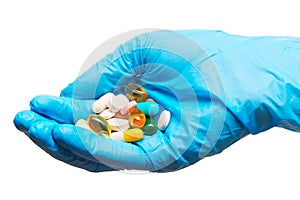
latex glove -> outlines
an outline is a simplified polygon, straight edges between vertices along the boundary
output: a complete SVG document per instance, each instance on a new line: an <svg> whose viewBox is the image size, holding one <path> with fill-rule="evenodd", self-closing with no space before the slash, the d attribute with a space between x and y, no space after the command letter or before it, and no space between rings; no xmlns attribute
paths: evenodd
<svg viewBox="0 0 300 200"><path fill-rule="evenodd" d="M229 35L220 31L211 31L195 30L193 31L157 31L141 35L120 46L115 52L102 59L62 91L60 97L48 96L37 96L30 102L31 110L18 113L15 118L14 122L17 128L25 133L39 146L55 158L72 165L91 171L100 171L130 169L136 169L160 172L166 172L181 169L192 164L205 157L219 153L232 144L250 133L256 134L276 126L281 126L296 131L300 131L300 39L284 37L246 37ZM140 142L128 143L110 140L94 134L87 130L75 127L74 122L78 119L82 118L86 119L91 112L91 105L93 101L108 92L124 87L129 83L136 83L142 85L151 97L172 113L171 121L165 132L161 132L149 137L144 137Z"/></svg>

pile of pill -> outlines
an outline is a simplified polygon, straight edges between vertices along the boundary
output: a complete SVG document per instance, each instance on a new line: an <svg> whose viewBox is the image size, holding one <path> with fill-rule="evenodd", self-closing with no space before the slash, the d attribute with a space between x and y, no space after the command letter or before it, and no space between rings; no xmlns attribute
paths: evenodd
<svg viewBox="0 0 300 200"><path fill-rule="evenodd" d="M87 119L79 119L75 125L89 130L98 135L115 140L119 140L127 142L135 142L141 140L145 134L146 135L150 136L156 133L159 128L163 132L169 124L171 115L169 111L160 109L161 108L153 99L149 98L147 100L147 92L141 87L135 84L128 84L125 88L125 94L120 94L116 95L113 93L107 93L102 96L92 104L92 110L94 113L89 115Z"/></svg>

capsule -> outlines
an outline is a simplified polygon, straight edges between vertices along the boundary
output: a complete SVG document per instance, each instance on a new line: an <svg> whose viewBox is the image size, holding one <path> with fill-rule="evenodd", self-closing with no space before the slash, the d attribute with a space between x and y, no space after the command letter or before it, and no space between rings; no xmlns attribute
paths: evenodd
<svg viewBox="0 0 300 200"><path fill-rule="evenodd" d="M111 128L107 121L102 117L98 115L94 114L90 114L87 120L87 123L90 129L95 133L99 135L103 135L104 134L109 135L111 132Z"/></svg>
<svg viewBox="0 0 300 200"><path fill-rule="evenodd" d="M139 86L135 84L128 84L125 89L125 92L128 99L132 101L140 102L144 102L146 100L147 96L147 94L145 90Z"/></svg>
<svg viewBox="0 0 300 200"><path fill-rule="evenodd" d="M147 117L146 122L143 128L142 129L144 133L144 135L146 135L150 136L156 133L158 129L157 125L154 119L148 118Z"/></svg>
<svg viewBox="0 0 300 200"><path fill-rule="evenodd" d="M146 117L145 115L140 109L136 108L130 113L129 118L129 122L131 126L136 128L140 128L144 126L146 121Z"/></svg>
<svg viewBox="0 0 300 200"><path fill-rule="evenodd" d="M89 126L87 121L83 119L79 119L76 123L75 126L77 126L88 130L93 132L94 133L95 133ZM101 134L103 133L97 134L106 138L109 138L108 134L104 133L103 134Z"/></svg>
<svg viewBox="0 0 300 200"><path fill-rule="evenodd" d="M110 137L112 140L116 140L128 142L135 142L140 141L143 137L144 134L142 130L138 128L135 128L126 130L123 133L122 131L116 132L111 133Z"/></svg>
<svg viewBox="0 0 300 200"><path fill-rule="evenodd" d="M139 102L141 103L137 103L136 108L140 109L145 115L156 115L159 111L159 105L157 103L153 102Z"/></svg>

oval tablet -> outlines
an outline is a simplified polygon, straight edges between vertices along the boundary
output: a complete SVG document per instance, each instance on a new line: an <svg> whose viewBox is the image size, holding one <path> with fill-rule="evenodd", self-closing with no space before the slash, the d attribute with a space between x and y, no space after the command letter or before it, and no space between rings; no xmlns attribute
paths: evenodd
<svg viewBox="0 0 300 200"><path fill-rule="evenodd" d="M111 112L109 109L107 109L103 110L100 114L100 116L106 119L109 119L115 116L115 113Z"/></svg>
<svg viewBox="0 0 300 200"><path fill-rule="evenodd" d="M149 98L144 101L146 102L156 102L151 98Z"/></svg>
<svg viewBox="0 0 300 200"><path fill-rule="evenodd" d="M125 115L132 111L135 107L137 103L136 101L130 101L129 103L124 106L120 109L120 113L123 115Z"/></svg>
<svg viewBox="0 0 300 200"><path fill-rule="evenodd" d="M108 120L107 120L113 131L114 130L119 131L123 131L129 129L130 127L128 120L124 119L116 118L112 118Z"/></svg>
<svg viewBox="0 0 300 200"><path fill-rule="evenodd" d="M129 101L125 95L121 94L120 94L116 96L113 96L110 100L109 98L108 104L108 108L109 106L110 111L115 113L120 111L121 108L129 103Z"/></svg>
<svg viewBox="0 0 300 200"><path fill-rule="evenodd" d="M113 93L106 93L106 94L102 96L92 104L92 111L96 113L99 113L104 110L107 106L108 102L114 95Z"/></svg>
<svg viewBox="0 0 300 200"><path fill-rule="evenodd" d="M125 114L126 115L122 115L120 112L116 112L118 113L115 113L114 119L115 118L127 119L128 121L129 117L129 113Z"/></svg>
<svg viewBox="0 0 300 200"><path fill-rule="evenodd" d="M160 130L165 130L169 123L171 117L171 113L169 111L165 110L160 114L157 125Z"/></svg>

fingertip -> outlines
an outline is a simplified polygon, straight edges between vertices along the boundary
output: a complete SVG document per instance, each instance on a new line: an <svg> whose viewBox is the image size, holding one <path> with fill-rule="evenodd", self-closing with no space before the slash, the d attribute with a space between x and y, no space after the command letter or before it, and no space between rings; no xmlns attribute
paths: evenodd
<svg viewBox="0 0 300 200"><path fill-rule="evenodd" d="M30 101L30 108L35 111L41 113L39 112L44 112L50 104L54 101L58 100L58 98L54 96L46 95L39 95L35 97Z"/></svg>
<svg viewBox="0 0 300 200"><path fill-rule="evenodd" d="M34 97L30 102L30 106L32 110L44 116L46 116L57 121L61 123L73 123L72 106L72 101L69 99L55 96L45 95L41 95Z"/></svg>
<svg viewBox="0 0 300 200"><path fill-rule="evenodd" d="M35 141L38 141L38 143L50 150L55 151L57 150L57 147L53 139L52 135L54 127L57 126L57 123L50 121L40 121L33 123L30 127L28 131L28 136Z"/></svg>
<svg viewBox="0 0 300 200"><path fill-rule="evenodd" d="M23 132L27 132L31 125L37 121L40 120L44 120L46 119L40 116L36 113L33 112L29 110L24 110L19 112L18 112L15 117L13 121L14 124L17 129Z"/></svg>

